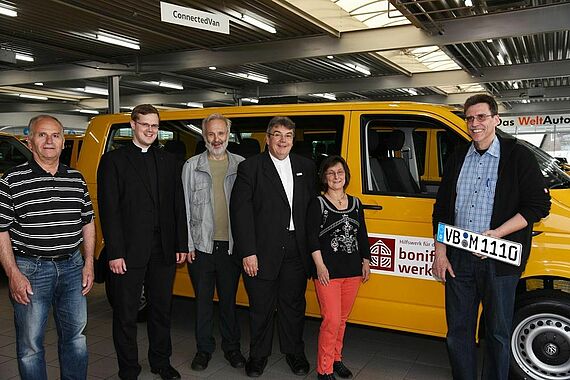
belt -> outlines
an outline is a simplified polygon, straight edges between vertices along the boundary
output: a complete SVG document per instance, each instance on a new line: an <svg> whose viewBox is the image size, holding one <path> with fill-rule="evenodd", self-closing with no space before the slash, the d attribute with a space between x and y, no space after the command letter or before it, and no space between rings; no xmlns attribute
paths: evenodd
<svg viewBox="0 0 570 380"><path fill-rule="evenodd" d="M73 255L73 254L52 255L52 256L37 255L29 254L24 254L20 255L16 255L20 257L21 257L37 259L45 261L62 261L70 259Z"/></svg>

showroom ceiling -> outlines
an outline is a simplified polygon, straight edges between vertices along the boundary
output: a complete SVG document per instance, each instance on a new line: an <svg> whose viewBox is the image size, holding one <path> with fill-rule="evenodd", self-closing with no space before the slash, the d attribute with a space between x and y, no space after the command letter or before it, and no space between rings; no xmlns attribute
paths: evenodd
<svg viewBox="0 0 570 380"><path fill-rule="evenodd" d="M504 107L515 113L537 109L567 110L570 97L570 2L547 0L510 1L506 0L288 0L168 0L176 5L228 16L230 20L230 34L223 34L162 22L159 0L28 0L16 1L0 0L0 112L37 111L76 113L80 110L106 112L109 76L119 77L120 103L125 109L138 103L149 102L166 107L184 108L195 103L210 106L243 103L340 101L355 100L412 100L459 104L471 93L486 91L501 99ZM135 49L106 43L102 36L116 37L139 47ZM251 23L247 16L275 29L273 33ZM2 9L17 12L17 18L2 14Z"/></svg>

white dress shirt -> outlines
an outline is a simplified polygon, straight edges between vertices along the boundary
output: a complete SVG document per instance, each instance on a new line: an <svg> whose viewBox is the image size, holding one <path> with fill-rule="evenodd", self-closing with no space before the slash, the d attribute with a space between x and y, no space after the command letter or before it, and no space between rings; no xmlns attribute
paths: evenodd
<svg viewBox="0 0 570 380"><path fill-rule="evenodd" d="M271 159L278 173L285 191L290 207L291 211L290 220L289 231L294 231L293 212L292 213L293 205L293 190L294 186L293 175L289 154L285 159L281 160L276 158L270 154Z"/></svg>

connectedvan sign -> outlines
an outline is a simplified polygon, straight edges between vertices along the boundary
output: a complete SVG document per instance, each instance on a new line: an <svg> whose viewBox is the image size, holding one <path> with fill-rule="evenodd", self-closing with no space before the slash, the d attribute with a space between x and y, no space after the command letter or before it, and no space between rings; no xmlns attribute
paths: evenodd
<svg viewBox="0 0 570 380"><path fill-rule="evenodd" d="M200 11L195 9L180 6L164 2L160 2L161 10L161 21L184 26L194 28L216 32L218 33L229 34L229 16Z"/></svg>
<svg viewBox="0 0 570 380"><path fill-rule="evenodd" d="M501 122L500 126L505 127L510 127L519 128L519 131L524 128L545 127L570 127L570 114L536 114L534 115L512 116L501 116Z"/></svg>

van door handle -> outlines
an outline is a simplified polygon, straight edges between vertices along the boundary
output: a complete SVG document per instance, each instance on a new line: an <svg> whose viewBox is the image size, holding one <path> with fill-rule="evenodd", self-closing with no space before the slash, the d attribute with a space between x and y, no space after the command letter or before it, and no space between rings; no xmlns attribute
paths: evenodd
<svg viewBox="0 0 570 380"><path fill-rule="evenodd" d="M376 210L382 210L383 208L383 207L379 205L364 204L361 206L365 209Z"/></svg>

